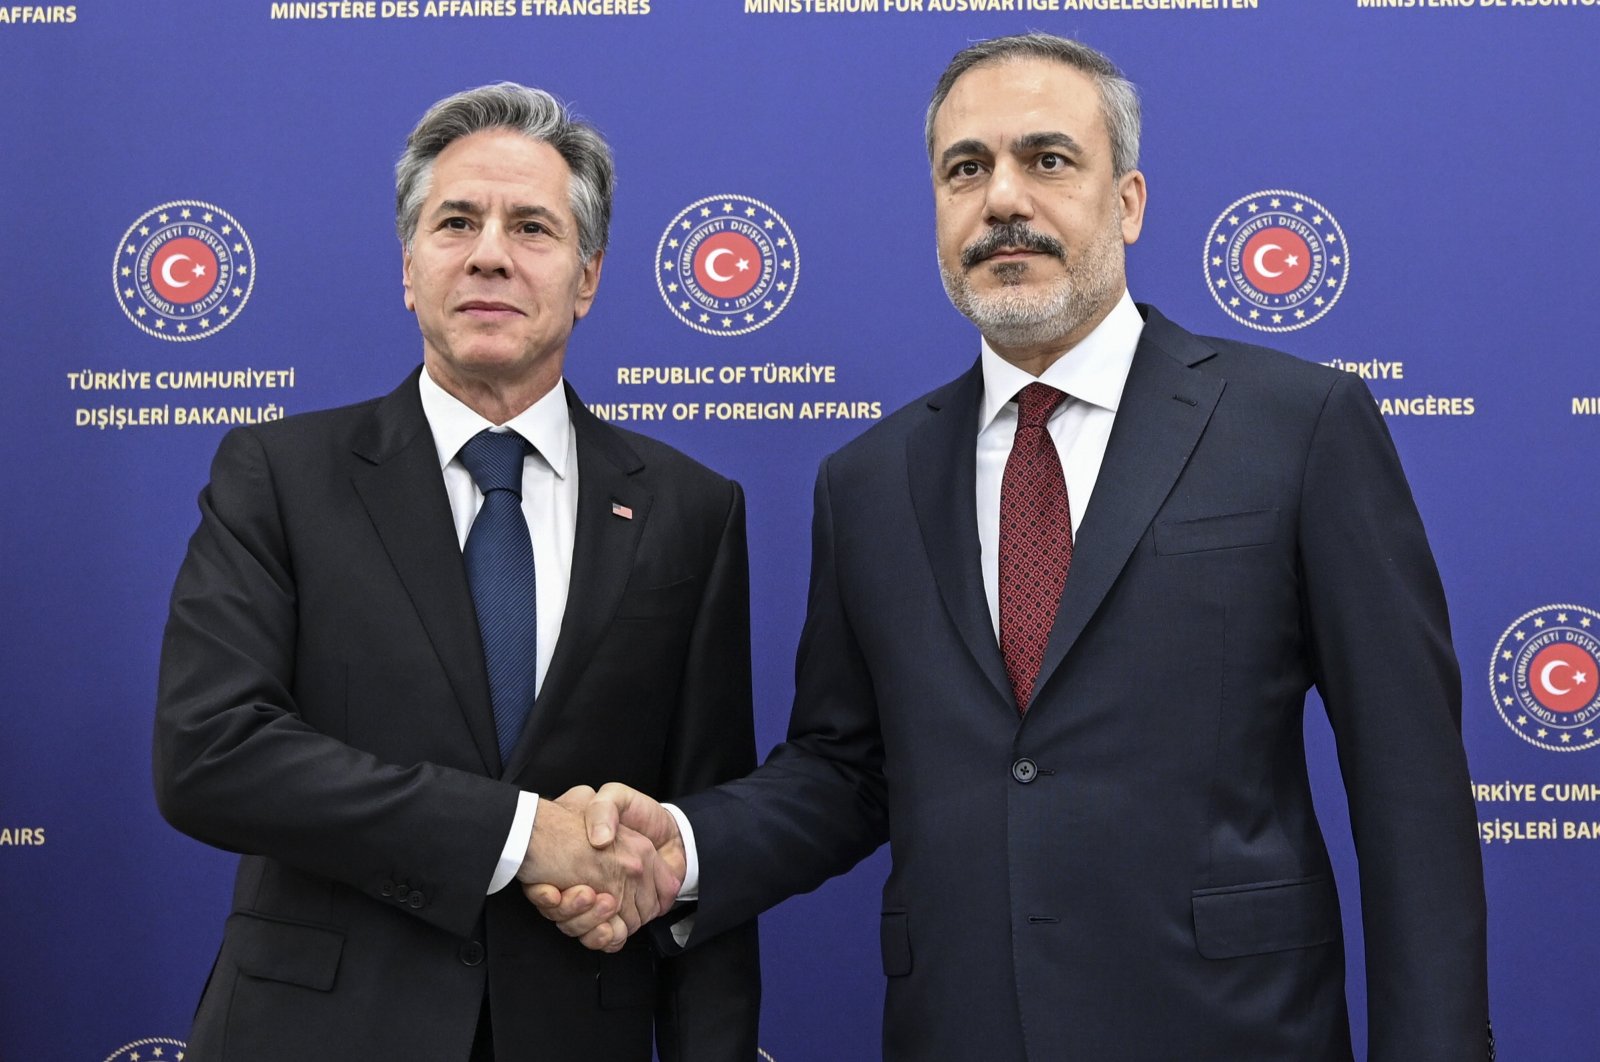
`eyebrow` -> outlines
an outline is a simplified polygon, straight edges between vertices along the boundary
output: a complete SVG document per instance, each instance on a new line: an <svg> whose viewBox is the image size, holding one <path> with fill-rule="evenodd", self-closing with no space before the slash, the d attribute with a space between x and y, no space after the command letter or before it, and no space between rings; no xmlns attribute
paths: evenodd
<svg viewBox="0 0 1600 1062"><path fill-rule="evenodd" d="M1011 152L1020 154L1045 148L1061 148L1079 155L1083 154L1083 146L1071 136L1063 132L1051 131L1025 134L1011 142ZM941 167L947 166L957 158L972 155L987 155L991 150L985 142L975 138L967 138L950 145L940 156Z"/></svg>
<svg viewBox="0 0 1600 1062"><path fill-rule="evenodd" d="M516 205L509 210L510 216L517 219L536 218L549 221L558 228L562 225L562 218L547 207L536 205ZM481 204L471 200L462 199L442 200L432 213L434 217L443 214L456 214L481 215L484 210Z"/></svg>

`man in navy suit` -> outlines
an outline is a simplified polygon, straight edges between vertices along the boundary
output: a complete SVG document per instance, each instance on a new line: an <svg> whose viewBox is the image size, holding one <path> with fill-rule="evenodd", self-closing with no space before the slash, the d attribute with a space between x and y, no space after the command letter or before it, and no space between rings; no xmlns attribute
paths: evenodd
<svg viewBox="0 0 1600 1062"><path fill-rule="evenodd" d="M664 808L628 786L607 786L590 808L591 837L606 840L616 819L652 836L698 898L692 923L676 927L691 948L890 843L893 867L883 891L884 1057L909 1061L1342 1062L1351 1059L1340 908L1307 781L1302 732L1305 693L1317 687L1335 733L1359 861L1371 1060L1459 1062L1488 1056L1484 893L1459 723L1460 687L1440 580L1387 428L1360 379L1259 347L1192 335L1127 295L1123 253L1140 235L1147 189L1137 165L1139 109L1133 88L1102 55L1074 41L1030 34L978 43L956 56L936 87L926 121L941 269L948 295L983 333L982 355L968 372L896 413L823 462L816 485L811 582L789 737L754 774ZM621 933L587 888L528 890L567 931L602 946Z"/></svg>
<svg viewBox="0 0 1600 1062"><path fill-rule="evenodd" d="M155 783L162 814L187 834L242 855L232 909L188 1045L191 1057L230 1062L321 1060L649 1062L651 1058L746 1062L755 1055L760 973L753 921L678 958L659 960L643 939L589 952L542 920L511 881L605 882L624 930L651 917L682 876L660 868L650 841L626 831L604 850L590 850L576 807L580 783L616 776L663 795L689 794L753 768L744 505L740 487L660 443L601 423L562 381L567 342L598 290L614 187L611 153L599 134L543 91L501 83L440 100L413 130L396 171L405 301L421 328L423 364L387 397L227 434L200 499L201 519L176 583L163 648L155 737Z"/></svg>

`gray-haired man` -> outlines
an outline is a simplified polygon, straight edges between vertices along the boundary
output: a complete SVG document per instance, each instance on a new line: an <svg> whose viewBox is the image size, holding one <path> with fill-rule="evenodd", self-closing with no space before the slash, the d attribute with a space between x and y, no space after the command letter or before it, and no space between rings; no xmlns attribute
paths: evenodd
<svg viewBox="0 0 1600 1062"><path fill-rule="evenodd" d="M423 333L423 366L385 398L232 432L221 442L174 595L164 643L155 736L155 782L162 813L186 834L243 855L222 947L196 1017L190 1056L217 1059L650 1060L653 1041L662 1059L753 1058L760 979L753 922L696 954L660 961L642 942L591 953L542 920L511 881L606 881L619 925L636 929L678 885L648 842L627 830L606 850L590 850L573 801L537 798L616 776L649 791L683 795L752 767L745 518L740 488L660 443L601 424L561 380L568 338L596 297L614 186L606 143L546 92L503 83L440 100L413 131L397 168L397 223L404 253L404 296Z"/></svg>

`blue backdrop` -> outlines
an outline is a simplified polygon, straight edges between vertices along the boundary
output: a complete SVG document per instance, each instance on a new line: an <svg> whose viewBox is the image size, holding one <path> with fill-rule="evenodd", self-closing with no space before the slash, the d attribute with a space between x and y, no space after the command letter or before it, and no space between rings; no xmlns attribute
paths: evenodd
<svg viewBox="0 0 1600 1062"><path fill-rule="evenodd" d="M152 805L148 751L160 627L208 463L225 424L341 404L390 390L421 357L416 324L402 308L391 169L406 132L432 100L501 77L549 87L603 128L621 173L612 241L595 312L576 330L567 372L586 399L614 415L664 403L663 420L639 425L743 482L749 495L759 739L768 748L784 730L806 577L810 488L817 461L886 412L961 371L977 354L976 334L947 304L937 279L921 114L937 72L970 39L1035 28L1080 36L1113 55L1144 90L1150 209L1129 267L1133 292L1193 330L1262 342L1368 375L1405 461L1450 594L1489 889L1492 1007L1504 1058L1550 1062L1594 1057L1600 1019L1585 990L1600 957L1594 909L1600 799L1594 687L1538 685L1542 662L1523 647L1551 629L1579 665L1600 631L1593 459L1600 432L1595 282L1599 3L1554 0L1031 0L1017 3L766 0L536 0L493 3L272 3L267 0L90 0L72 5L0 7L0 372L0 607L0 1059L174 1058L220 936L234 860L166 828ZM882 857L764 917L764 1049L778 1062L875 1058L882 988L875 934ZM663 300L657 246L680 212L707 196L743 211L749 199L788 228L791 287L754 321L693 329ZM1280 323L1231 315L1211 234L1297 202L1342 234L1336 301ZM1315 703L1308 742L1347 913L1353 1018L1363 1024L1358 897L1332 746ZM201 303L174 302L156 281L178 238L202 242L230 277ZM711 383L657 382L674 367Z"/></svg>

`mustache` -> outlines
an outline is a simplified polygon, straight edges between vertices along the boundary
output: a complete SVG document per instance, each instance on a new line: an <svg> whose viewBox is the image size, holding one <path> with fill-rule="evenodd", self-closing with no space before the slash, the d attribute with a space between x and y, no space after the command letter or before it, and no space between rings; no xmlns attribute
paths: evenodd
<svg viewBox="0 0 1600 1062"><path fill-rule="evenodd" d="M1009 222L992 228L980 239L963 250L960 262L965 269L970 269L1004 249L1021 249L1049 255L1065 262L1065 248L1058 240L1033 230L1021 222Z"/></svg>

